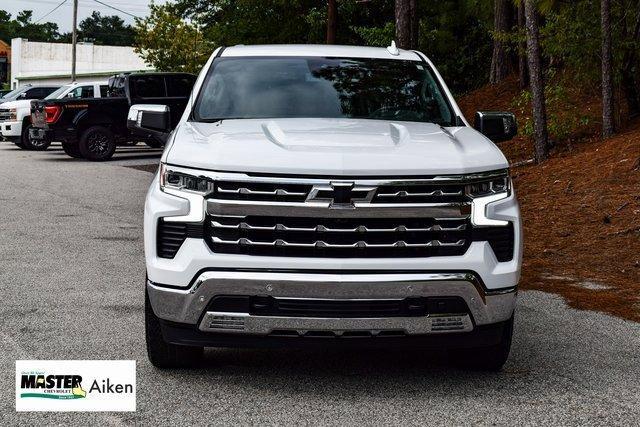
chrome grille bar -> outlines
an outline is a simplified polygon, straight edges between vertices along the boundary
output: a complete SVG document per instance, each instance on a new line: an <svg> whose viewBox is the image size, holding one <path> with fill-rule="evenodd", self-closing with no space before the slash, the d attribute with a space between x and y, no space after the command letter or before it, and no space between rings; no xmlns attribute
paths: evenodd
<svg viewBox="0 0 640 427"><path fill-rule="evenodd" d="M212 215L229 216L249 216L254 215L263 216L301 217L334 218L427 218L460 219L469 218L471 202L433 203L378 204L364 203L354 203L354 209L329 209L330 202L303 203L287 202L264 202L237 200L207 199L207 212Z"/></svg>
<svg viewBox="0 0 640 427"><path fill-rule="evenodd" d="M250 230L277 231L323 232L351 233L356 232L412 232L449 231L461 231L466 229L466 223L455 227L444 227L438 224L428 227L424 227L418 228L401 225L389 228L372 228L362 225L350 228L343 228L327 227L321 224L314 227L299 227L287 226L283 224L278 224L271 226L263 226L253 225L243 222L236 224L223 224L214 220L211 223L212 227L217 228L229 229Z"/></svg>
<svg viewBox="0 0 640 427"><path fill-rule="evenodd" d="M219 244L234 245L257 246L284 247L315 248L417 248L440 247L461 247L465 245L466 241L462 240L455 242L442 242L438 240L433 240L422 243L408 243L404 241L397 241L393 243L377 244L368 243L364 241L360 241L350 244L339 244L327 243L323 241L318 241L306 243L302 243L288 242L282 239L278 239L269 242L255 241L246 238L242 238L235 240L227 240L215 236L211 237L214 243Z"/></svg>
<svg viewBox="0 0 640 427"><path fill-rule="evenodd" d="M389 198L394 197L425 197L436 196L440 197L455 196L460 196L464 193L461 191L449 192L445 192L441 190L435 190L431 192L412 192L403 190L392 193L378 193L377 197Z"/></svg>
<svg viewBox="0 0 640 427"><path fill-rule="evenodd" d="M262 195L285 196L305 196L308 194L305 192L299 192L289 191L285 189L276 189L271 191L267 190L256 190L244 187L233 189L225 188L218 186L216 191L220 193L230 194L253 195Z"/></svg>

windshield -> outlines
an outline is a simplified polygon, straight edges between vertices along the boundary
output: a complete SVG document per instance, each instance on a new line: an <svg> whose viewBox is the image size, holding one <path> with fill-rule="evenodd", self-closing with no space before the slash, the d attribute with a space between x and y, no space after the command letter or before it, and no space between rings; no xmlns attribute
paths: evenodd
<svg viewBox="0 0 640 427"><path fill-rule="evenodd" d="M22 88L15 89L9 92L2 97L3 98L9 98L13 97L18 94L22 92L27 88L25 87L20 87Z"/></svg>
<svg viewBox="0 0 640 427"><path fill-rule="evenodd" d="M63 93L72 87L72 85L64 85L59 88L43 99L47 100L54 99L58 99Z"/></svg>
<svg viewBox="0 0 640 427"><path fill-rule="evenodd" d="M426 63L415 61L358 58L284 57L270 58L217 58L207 76L195 105L193 117L198 121L211 121L236 118L350 118L426 122L431 122L447 126L453 125L455 119L450 106Z"/></svg>

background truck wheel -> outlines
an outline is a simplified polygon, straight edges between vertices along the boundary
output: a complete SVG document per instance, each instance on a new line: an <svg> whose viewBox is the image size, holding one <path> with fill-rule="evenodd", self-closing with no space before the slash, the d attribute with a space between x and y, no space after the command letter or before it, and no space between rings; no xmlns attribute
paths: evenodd
<svg viewBox="0 0 640 427"><path fill-rule="evenodd" d="M81 154L85 159L93 161L102 161L109 160L114 154L116 147L115 138L110 130L101 126L94 126L85 130L80 138L78 146Z"/></svg>
<svg viewBox="0 0 640 427"><path fill-rule="evenodd" d="M29 123L24 123L23 127L21 139L22 143L22 147L29 150L41 151L45 150L50 146L51 142L46 139L31 140L29 137L29 131L33 126Z"/></svg>
<svg viewBox="0 0 640 427"><path fill-rule="evenodd" d="M82 154L81 154L77 143L72 143L62 142L62 147L65 153L69 156L73 158L82 158Z"/></svg>
<svg viewBox="0 0 640 427"><path fill-rule="evenodd" d="M155 367L163 369L172 368L185 368L197 366L202 359L203 351L203 347L182 346L168 343L164 341L158 317L154 313L149 300L148 294L145 289L145 326L147 350L148 357L150 361Z"/></svg>
<svg viewBox="0 0 640 427"><path fill-rule="evenodd" d="M513 332L514 319L513 315L510 320L505 324L501 341L497 344L492 346L475 348L456 353L452 355L452 360L456 366L467 369L482 371L500 371L507 360L510 352Z"/></svg>

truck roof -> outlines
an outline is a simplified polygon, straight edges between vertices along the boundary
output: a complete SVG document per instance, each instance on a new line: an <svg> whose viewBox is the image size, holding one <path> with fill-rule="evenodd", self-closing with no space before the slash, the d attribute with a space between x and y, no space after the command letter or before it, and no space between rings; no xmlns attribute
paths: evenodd
<svg viewBox="0 0 640 427"><path fill-rule="evenodd" d="M307 56L330 57L372 58L381 59L414 60L419 60L423 59L414 51L397 49L398 55L392 55L387 48L379 47L345 46L343 45L293 45L238 45L225 48L221 55L223 57L269 56Z"/></svg>

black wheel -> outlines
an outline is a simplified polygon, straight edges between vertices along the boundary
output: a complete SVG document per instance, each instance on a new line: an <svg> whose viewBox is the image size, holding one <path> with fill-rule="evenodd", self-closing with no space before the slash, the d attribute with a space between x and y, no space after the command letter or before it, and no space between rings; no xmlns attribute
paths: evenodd
<svg viewBox="0 0 640 427"><path fill-rule="evenodd" d="M85 159L93 161L102 161L109 160L114 154L116 147L115 138L110 130L101 126L94 126L85 130L80 138L78 146L81 154Z"/></svg>
<svg viewBox="0 0 640 427"><path fill-rule="evenodd" d="M82 154L80 152L79 147L77 143L72 143L63 142L62 147L65 153L69 156L73 158L82 158Z"/></svg>
<svg viewBox="0 0 640 427"><path fill-rule="evenodd" d="M32 127L31 123L26 123L23 126L22 135L21 137L22 147L29 150L41 151L45 150L50 146L51 142L46 139L31 139L29 136L29 131Z"/></svg>
<svg viewBox="0 0 640 427"><path fill-rule="evenodd" d="M481 371L500 371L508 359L511 346L513 333L514 317L512 316L510 320L505 324L501 341L493 346L474 348L453 354L452 360L454 364L462 368Z"/></svg>
<svg viewBox="0 0 640 427"><path fill-rule="evenodd" d="M156 367L161 369L178 368L187 368L196 366L200 363L203 353L203 347L186 346L171 344L164 341L162 334L159 320L153 311L149 299L147 291L145 289L145 328L147 352L150 362Z"/></svg>
<svg viewBox="0 0 640 427"><path fill-rule="evenodd" d="M162 147L163 144L157 141L153 140L147 140L149 141L145 141L145 143L148 147L153 148L158 148Z"/></svg>

